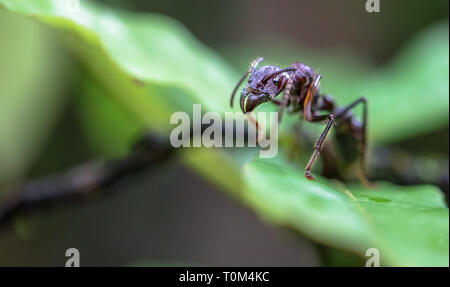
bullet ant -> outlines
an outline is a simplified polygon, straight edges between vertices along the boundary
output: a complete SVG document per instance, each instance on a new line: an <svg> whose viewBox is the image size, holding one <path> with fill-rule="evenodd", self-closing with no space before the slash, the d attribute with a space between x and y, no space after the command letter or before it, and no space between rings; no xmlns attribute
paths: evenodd
<svg viewBox="0 0 450 287"><path fill-rule="evenodd" d="M364 184L369 185L365 171L366 157L367 100L362 97L345 107L337 107L332 98L319 92L319 84L322 76L306 65L300 62L296 62L283 69L277 66L269 65L258 67L263 58L258 58L252 62L249 68L241 78L232 92L230 104L233 108L233 101L237 90L247 77L249 77L240 97L240 107L244 115L252 112L256 107L265 102L271 102L279 107L278 116L279 123L282 118L283 111L287 109L289 113L301 113L305 121L316 123L328 120L325 128L315 145L313 153L305 168L304 174L307 179L314 180L310 170L316 159L332 126L336 126L336 139L348 159L353 159L353 151L357 150L360 159L358 176ZM359 104L363 104L362 124L352 113L353 108ZM282 92L281 100L275 98ZM257 128L259 123L253 121Z"/></svg>

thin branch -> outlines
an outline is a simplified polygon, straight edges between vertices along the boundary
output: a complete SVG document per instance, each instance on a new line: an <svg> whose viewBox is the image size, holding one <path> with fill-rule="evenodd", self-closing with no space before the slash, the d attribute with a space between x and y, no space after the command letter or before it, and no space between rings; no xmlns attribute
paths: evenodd
<svg viewBox="0 0 450 287"><path fill-rule="evenodd" d="M20 213L39 208L51 204L58 204L82 198L87 195L102 191L126 177L133 175L151 167L154 167L170 159L174 154L176 149L169 143L168 139L162 139L151 134L147 134L134 144L129 155L123 158L106 162L90 162L79 165L58 174L27 182L8 192L9 196L0 202L0 227L8 224L13 217ZM233 140L236 140L236 136L240 131L236 124L231 131L222 125L222 138L224 139L228 135L227 131L233 133ZM211 124L202 124L200 129L202 134ZM242 132L246 140L248 136L248 126ZM191 126L190 135L190 140L196 135Z"/></svg>
<svg viewBox="0 0 450 287"><path fill-rule="evenodd" d="M94 193L112 185L125 177L138 173L150 167L155 166L168 160L174 154L174 150L169 142L163 141L155 136L147 135L141 139L134 145L131 153L127 156L121 159L114 160L107 162L89 162L72 168L67 171L54 175L28 182L9 192L9 196L4 199L0 205L0 227L8 224L13 217L19 213L53 203L58 203L75 199Z"/></svg>

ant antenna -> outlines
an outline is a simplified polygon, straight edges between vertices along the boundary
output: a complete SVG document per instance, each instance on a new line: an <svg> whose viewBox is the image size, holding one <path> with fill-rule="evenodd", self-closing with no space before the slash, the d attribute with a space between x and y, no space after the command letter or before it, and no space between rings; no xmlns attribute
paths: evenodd
<svg viewBox="0 0 450 287"><path fill-rule="evenodd" d="M233 90L230 101L230 106L233 107L233 103L236 91L248 75L250 73L252 73L253 74L256 68L263 59L263 57L259 57L251 62L249 69L245 72Z"/></svg>
<svg viewBox="0 0 450 287"><path fill-rule="evenodd" d="M250 65L250 69L249 69L251 72L252 73L254 72L256 68L264 59L263 57L260 57L252 61Z"/></svg>

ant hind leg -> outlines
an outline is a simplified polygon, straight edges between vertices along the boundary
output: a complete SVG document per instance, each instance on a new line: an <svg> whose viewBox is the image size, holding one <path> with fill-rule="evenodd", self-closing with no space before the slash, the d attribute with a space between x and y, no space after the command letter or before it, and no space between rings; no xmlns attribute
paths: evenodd
<svg viewBox="0 0 450 287"><path fill-rule="evenodd" d="M372 188L373 184L367 179L366 172L367 148L367 140L366 142L367 134L367 101L365 97L361 97L338 112L336 114L336 119L345 118L349 111L359 104L363 104L362 125L356 126L352 120L352 127L351 132L357 140L358 142L359 161L358 176L360 180L363 184ZM360 136L356 136L359 132Z"/></svg>

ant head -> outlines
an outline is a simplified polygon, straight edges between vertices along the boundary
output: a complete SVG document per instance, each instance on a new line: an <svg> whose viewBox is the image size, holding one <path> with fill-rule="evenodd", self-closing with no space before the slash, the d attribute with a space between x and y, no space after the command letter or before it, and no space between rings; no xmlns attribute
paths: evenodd
<svg viewBox="0 0 450 287"><path fill-rule="evenodd" d="M274 66L263 66L258 69L253 71L248 80L247 83L241 93L240 104L241 110L245 113L250 112L262 103L269 101L274 97L280 92L280 81L279 77L273 78L269 76L276 72L282 69L278 67Z"/></svg>
<svg viewBox="0 0 450 287"><path fill-rule="evenodd" d="M240 102L240 106L243 113L249 113L262 103L270 101L282 91L286 85L289 75L286 73L294 70L293 68L283 69L276 66L267 65L256 69L257 65L263 60L260 58L251 64L249 71L245 74L243 76L235 88L231 98L231 106L232 106L235 93L240 84L244 81L248 74L250 75L244 88L241 93Z"/></svg>

